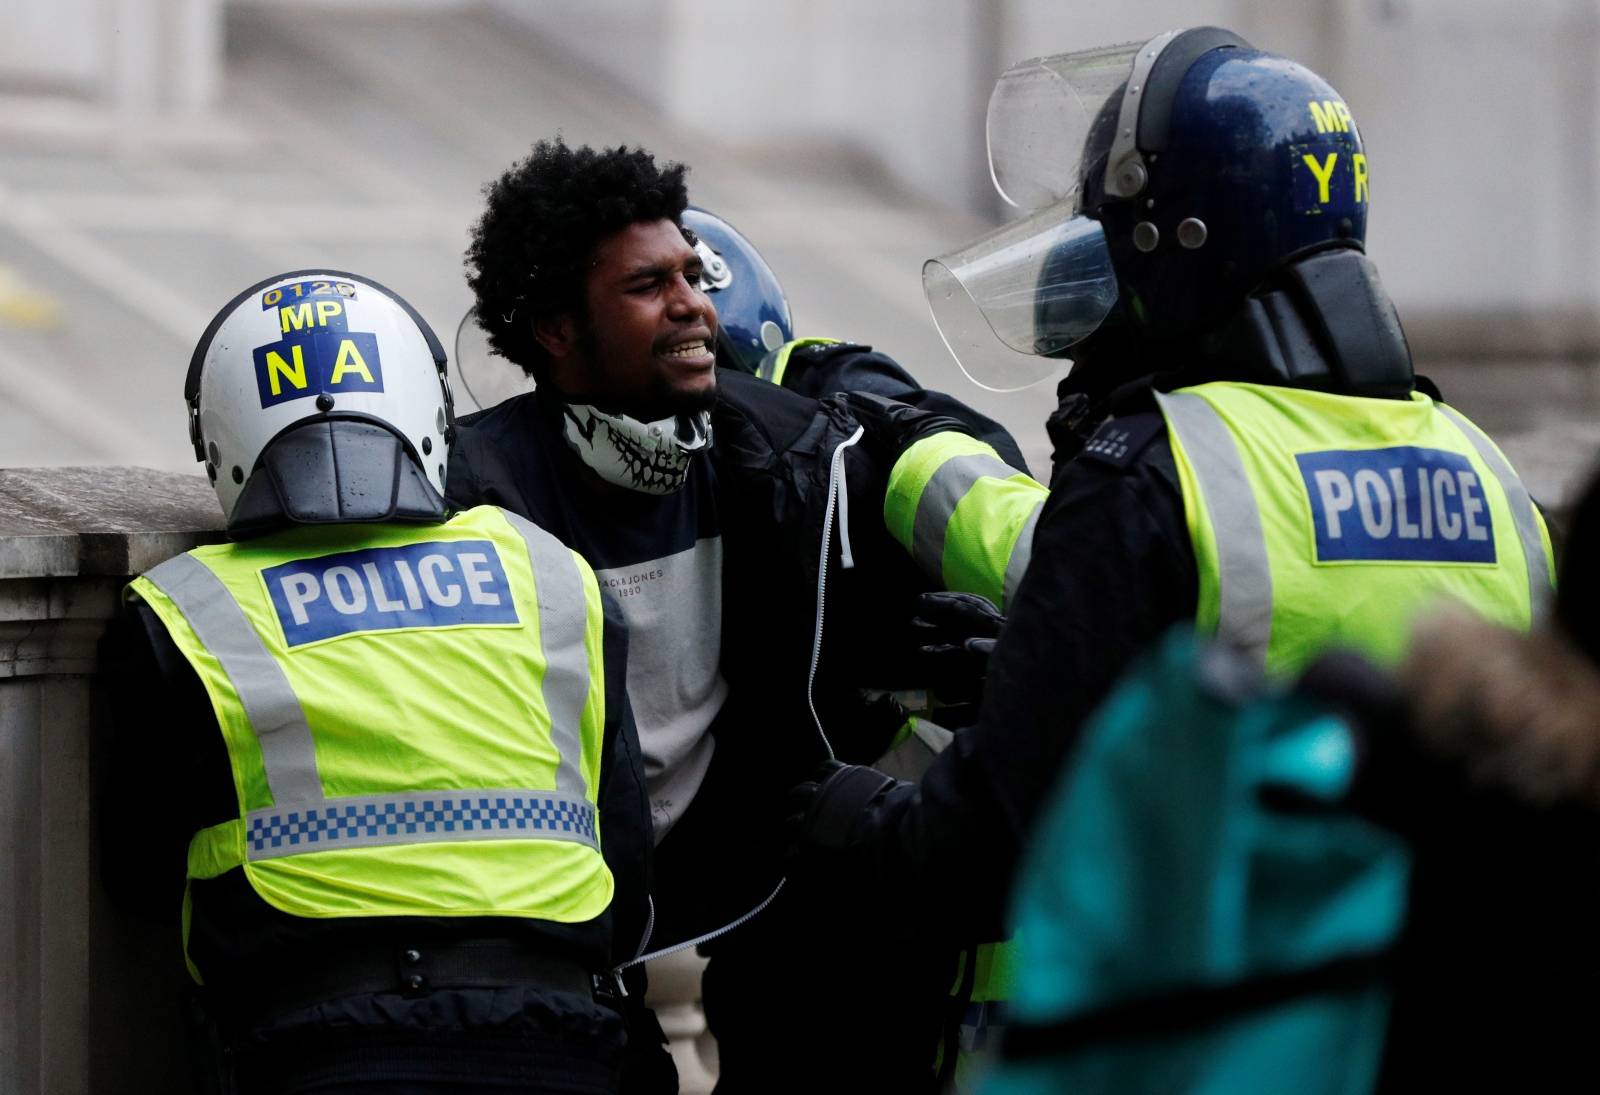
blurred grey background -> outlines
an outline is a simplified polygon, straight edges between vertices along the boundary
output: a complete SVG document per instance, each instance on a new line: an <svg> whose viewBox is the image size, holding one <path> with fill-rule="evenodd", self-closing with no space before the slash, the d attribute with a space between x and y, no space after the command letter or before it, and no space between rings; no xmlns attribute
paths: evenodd
<svg viewBox="0 0 1600 1095"><path fill-rule="evenodd" d="M449 343L470 301L460 261L482 186L542 138L560 132L572 143L639 144L690 165L693 200L729 218L759 246L789 288L799 331L869 342L899 358L927 384L963 395L1012 426L1039 473L1048 465L1041 421L1054 402L1049 386L1001 397L967 383L940 341L920 292L920 264L1004 218L986 175L982 117L995 76L1022 57L1148 37L1169 27L1214 22L1314 66L1343 92L1369 145L1373 200L1369 247L1398 303L1423 371L1500 439L1544 501L1570 492L1600 441L1600 122L1600 0L1078 0L581 0L295 0L9 0L0 6L0 465L125 463L196 472L186 440L180 385L192 346L211 314L247 284L286 269L324 265L371 275L409 298Z"/></svg>

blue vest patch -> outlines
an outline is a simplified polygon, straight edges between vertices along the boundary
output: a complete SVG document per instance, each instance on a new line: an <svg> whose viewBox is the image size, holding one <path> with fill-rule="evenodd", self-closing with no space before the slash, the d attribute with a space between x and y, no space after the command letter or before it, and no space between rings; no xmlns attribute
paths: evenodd
<svg viewBox="0 0 1600 1095"><path fill-rule="evenodd" d="M1404 446L1369 450L1333 450L1295 455L1308 496L1314 526L1317 562L1354 561L1396 561L1494 564L1496 559L1492 517L1478 474L1466 456L1445 450Z"/></svg>
<svg viewBox="0 0 1600 1095"><path fill-rule="evenodd" d="M390 548L373 548L281 564L261 571L289 648L352 633L395 629L473 625L514 625L520 622L503 567L493 544L486 539L422 543Z"/></svg>

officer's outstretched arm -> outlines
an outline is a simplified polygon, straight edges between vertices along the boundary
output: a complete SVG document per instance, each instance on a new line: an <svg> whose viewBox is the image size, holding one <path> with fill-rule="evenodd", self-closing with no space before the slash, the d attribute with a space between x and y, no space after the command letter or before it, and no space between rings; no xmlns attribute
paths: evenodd
<svg viewBox="0 0 1600 1095"><path fill-rule="evenodd" d="M835 884L860 889L854 908L869 907L959 940L995 938L1021 848L1084 720L1137 653L1176 621L1193 615L1197 580L1175 483L1146 468L1115 470L1087 464L1062 477L1041 514L1033 546L1035 563L1020 584L989 665L979 724L958 734L915 788L898 786L874 794L841 846L817 847L800 824L794 832L799 869L828 870Z"/></svg>
<svg viewBox="0 0 1600 1095"><path fill-rule="evenodd" d="M164 626L145 605L135 601L115 617L100 645L100 683L109 716L106 774L99 811L101 876L119 910L170 926L173 894L182 890L186 873L186 850L193 832L237 816L231 770L212 704L194 668L181 656Z"/></svg>

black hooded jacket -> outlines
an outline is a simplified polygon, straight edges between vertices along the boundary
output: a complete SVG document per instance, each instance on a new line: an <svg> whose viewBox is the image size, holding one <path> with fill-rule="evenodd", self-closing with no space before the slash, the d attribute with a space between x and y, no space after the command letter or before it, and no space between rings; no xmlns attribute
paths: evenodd
<svg viewBox="0 0 1600 1095"><path fill-rule="evenodd" d="M926 432L964 428L951 419L867 395L842 393L817 402L746 374L720 369L710 452L695 456L684 490L698 496L697 523L723 537L721 667L729 697L712 724L717 756L705 791L741 820L738 826L674 830L660 850L680 869L656 871L657 946L724 924L766 896L782 874L780 829L785 791L828 755L817 722L840 759L868 764L883 752L904 716L896 707L863 704L861 688L903 685L914 646L907 626L926 581L883 524L882 507L889 470L898 451ZM561 436L560 404L536 391L463 419L451 460L447 494L455 505L494 503L530 518L601 568L606 553L631 550L639 558L650 557L642 542L670 535L659 515L673 511L657 497L601 487ZM821 549L835 455L861 429L861 440L844 448L832 530L825 565ZM812 672L819 602L824 606L820 655ZM847 531L852 567L844 567L841 548ZM681 851L689 842L717 845Z"/></svg>

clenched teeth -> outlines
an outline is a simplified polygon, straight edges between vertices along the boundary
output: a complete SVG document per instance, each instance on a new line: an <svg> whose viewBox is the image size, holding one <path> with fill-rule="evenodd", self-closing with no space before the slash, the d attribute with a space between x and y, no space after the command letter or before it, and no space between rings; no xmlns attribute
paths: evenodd
<svg viewBox="0 0 1600 1095"><path fill-rule="evenodd" d="M708 352L706 342L702 340L697 340L692 342L682 343L666 351L663 356L679 358L702 357Z"/></svg>

